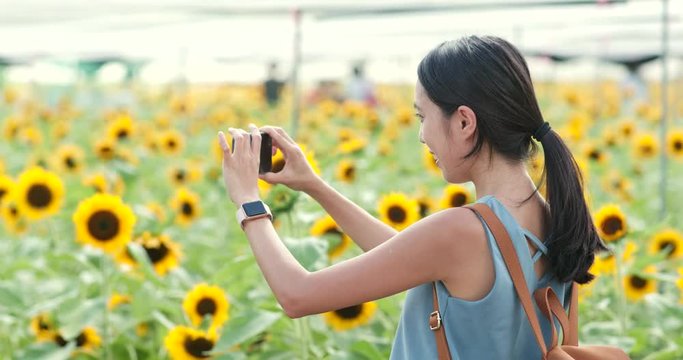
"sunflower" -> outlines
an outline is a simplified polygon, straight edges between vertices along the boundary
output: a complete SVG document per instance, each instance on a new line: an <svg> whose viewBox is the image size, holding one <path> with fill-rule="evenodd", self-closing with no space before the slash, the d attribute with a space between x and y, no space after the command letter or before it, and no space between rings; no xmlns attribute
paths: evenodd
<svg viewBox="0 0 683 360"><path fill-rule="evenodd" d="M607 147L613 147L617 145L618 141L618 133L616 133L613 129L608 127L603 130L602 139L603 144Z"/></svg>
<svg viewBox="0 0 683 360"><path fill-rule="evenodd" d="M423 218L429 215L436 208L436 204L434 200L429 196L425 194L416 196L416 201L418 202L420 218Z"/></svg>
<svg viewBox="0 0 683 360"><path fill-rule="evenodd" d="M426 145L423 145L423 149L422 156L423 163L428 170L435 175L441 175L441 170L436 162L435 158L432 154L429 149Z"/></svg>
<svg viewBox="0 0 683 360"><path fill-rule="evenodd" d="M544 167L545 158L543 154L537 154L537 155L529 159L527 165L531 177L535 182L540 181Z"/></svg>
<svg viewBox="0 0 683 360"><path fill-rule="evenodd" d="M181 186L197 180L201 177L201 170L196 166L172 166L167 169L167 174L172 184L176 186Z"/></svg>
<svg viewBox="0 0 683 360"><path fill-rule="evenodd" d="M604 206L594 215L594 219L599 235L607 242L613 242L622 238L627 233L627 222L626 217L619 207L614 204L609 204Z"/></svg>
<svg viewBox="0 0 683 360"><path fill-rule="evenodd" d="M79 147L74 145L63 145L57 150L56 154L52 160L55 167L56 168L63 172L70 173L78 173L82 169L84 161L84 154L83 150Z"/></svg>
<svg viewBox="0 0 683 360"><path fill-rule="evenodd" d="M340 142L338 146L337 151L342 154L346 154L355 153L360 151L364 149L367 143L365 139L358 137L353 138Z"/></svg>
<svg viewBox="0 0 683 360"><path fill-rule="evenodd" d="M393 150L393 146L392 146L391 142L384 139L380 139L377 147L377 151L378 155L383 156L387 156L391 154Z"/></svg>
<svg viewBox="0 0 683 360"><path fill-rule="evenodd" d="M586 158L595 163L600 164L604 164L607 159L607 154L598 146L594 144L588 143L583 146L583 153Z"/></svg>
<svg viewBox="0 0 683 360"><path fill-rule="evenodd" d="M170 270L178 266L181 256L180 246L171 240L170 236L165 234L157 235L153 235L149 232L145 231L142 235L135 238L133 242L141 246L145 252L156 273L162 277ZM135 267L137 264L128 247L124 247L116 256L116 260L121 264L124 264Z"/></svg>
<svg viewBox="0 0 683 360"><path fill-rule="evenodd" d="M3 133L5 140L12 141L16 139L22 127L22 122L19 118L12 116L5 118L3 129Z"/></svg>
<svg viewBox="0 0 683 360"><path fill-rule="evenodd" d="M160 134L157 140L157 145L162 152L167 155L175 155L181 152L184 145L185 140L181 133L176 130L173 129L164 131Z"/></svg>
<svg viewBox="0 0 683 360"><path fill-rule="evenodd" d="M450 184L444 189L443 196L439 202L440 207L444 209L454 207L459 207L467 204L472 202L472 196L467 188L461 185L455 184Z"/></svg>
<svg viewBox="0 0 683 360"><path fill-rule="evenodd" d="M172 360L199 360L206 359L210 357L209 353L213 348L217 341L217 335L215 330L211 329L207 332L202 331L183 326L177 326L170 330L164 340L164 344Z"/></svg>
<svg viewBox="0 0 683 360"><path fill-rule="evenodd" d="M131 298L129 295L125 295L114 292L110 297L107 303L107 308L108 310L112 310L119 306L123 304L127 304L131 302Z"/></svg>
<svg viewBox="0 0 683 360"><path fill-rule="evenodd" d="M629 139L635 133L636 125L634 121L630 119L624 119L618 126L618 130L621 136L625 139Z"/></svg>
<svg viewBox="0 0 683 360"><path fill-rule="evenodd" d="M120 197L109 194L96 194L80 202L72 218L76 228L76 236L78 241L84 244L88 244L101 249L113 255L117 254L131 239L136 218L130 207L123 203Z"/></svg>
<svg viewBox="0 0 683 360"><path fill-rule="evenodd" d="M356 172L356 163L352 160L345 159L341 161L337 167L336 172L337 177L342 181L347 183L351 183L355 180Z"/></svg>
<svg viewBox="0 0 683 360"><path fill-rule="evenodd" d="M675 259L683 256L683 235L674 229L665 229L655 234L650 240L648 249L650 254L657 254L665 251L667 259Z"/></svg>
<svg viewBox="0 0 683 360"><path fill-rule="evenodd" d="M179 188L170 202L170 206L176 212L176 223L183 225L189 225L200 216L201 212L199 205L199 196L193 192L185 188Z"/></svg>
<svg viewBox="0 0 683 360"><path fill-rule="evenodd" d="M56 335L54 339L57 344L62 347L66 346L70 341L75 341L77 349L88 350L92 350L100 346L101 340L96 330L92 327L86 327L73 339L69 341L65 339L59 334Z"/></svg>
<svg viewBox="0 0 683 360"><path fill-rule="evenodd" d="M657 153L658 149L658 144L656 138L651 134L644 133L636 136L634 140L634 155L639 158L650 158L654 157Z"/></svg>
<svg viewBox="0 0 683 360"><path fill-rule="evenodd" d="M316 221L310 229L310 235L319 237L328 236L333 236L337 242L328 251L328 256L332 259L339 257L351 244L351 240L348 235L342 232L341 228L336 223L332 217L328 215Z"/></svg>
<svg viewBox="0 0 683 360"><path fill-rule="evenodd" d="M628 202L632 200L631 192L632 184L629 180L614 170L603 178L603 186L607 192L618 195L624 200Z"/></svg>
<svg viewBox="0 0 683 360"><path fill-rule="evenodd" d="M282 171L286 163L283 153L282 153L278 148L275 154L272 158L272 172L275 173Z"/></svg>
<svg viewBox="0 0 683 360"><path fill-rule="evenodd" d="M10 232L18 235L24 233L28 228L27 220L22 214L12 193L9 193L4 196L4 200L0 205L0 218L4 219L5 226L8 230Z"/></svg>
<svg viewBox="0 0 683 360"><path fill-rule="evenodd" d="M667 143L667 147L671 156L678 159L683 159L683 130L675 130L668 133Z"/></svg>
<svg viewBox="0 0 683 360"><path fill-rule="evenodd" d="M64 200L64 186L60 178L55 174L38 167L31 167L20 175L17 181L15 195L21 213L25 215L28 219L35 220L47 217L59 212L61 206Z"/></svg>
<svg viewBox="0 0 683 360"><path fill-rule="evenodd" d="M27 126L20 131L19 137L25 144L34 146L39 144L43 142L43 136L38 128L33 126Z"/></svg>
<svg viewBox="0 0 683 360"><path fill-rule="evenodd" d="M650 265L645 268L643 274L630 274L623 277L623 284L626 296L630 300L636 302L642 299L645 295L656 292L657 288L657 282L653 277L649 276L656 272L655 266Z"/></svg>
<svg viewBox="0 0 683 360"><path fill-rule="evenodd" d="M391 193L384 196L379 200L378 207L378 211L380 216L380 220L400 231L418 220L420 216L418 201L402 193Z"/></svg>
<svg viewBox="0 0 683 360"><path fill-rule="evenodd" d="M331 327L337 331L343 331L361 326L369 322L376 311L378 305L373 301L363 303L356 305L324 313L323 315L325 320Z"/></svg>
<svg viewBox="0 0 683 360"><path fill-rule="evenodd" d="M31 321L31 329L33 333L36 337L38 341L52 341L55 337L57 333L56 333L54 324L51 318L46 313L42 313L33 317Z"/></svg>
<svg viewBox="0 0 683 360"><path fill-rule="evenodd" d="M616 257L612 254L608 254L603 256L596 256L593 263L590 268L589 272L597 277L603 274L614 274L616 271Z"/></svg>
<svg viewBox="0 0 683 360"><path fill-rule="evenodd" d="M109 126L108 125L107 131L108 137L117 141L124 141L129 139L133 135L134 129L134 124L133 120L128 114L122 114L117 116Z"/></svg>
<svg viewBox="0 0 683 360"><path fill-rule="evenodd" d="M405 106L401 106L397 111L395 115L395 121L402 126L408 127L408 126L412 125L414 119L415 119L414 111L411 107Z"/></svg>
<svg viewBox="0 0 683 360"><path fill-rule="evenodd" d="M14 181L9 177L5 175L0 174L0 206L2 203L4 198L9 195L9 194L11 190L15 185Z"/></svg>
<svg viewBox="0 0 683 360"><path fill-rule="evenodd" d="M199 326L202 322L205 316L209 315L211 318L211 328L220 328L229 318L229 313L230 305L224 291L219 286L210 286L205 283L200 283L194 287L191 291L187 293L182 305L185 312L194 326Z"/></svg>
<svg viewBox="0 0 683 360"><path fill-rule="evenodd" d="M115 143L112 139L108 138L102 138L95 143L95 152L100 159L105 160L110 160L114 158L116 154L116 150Z"/></svg>

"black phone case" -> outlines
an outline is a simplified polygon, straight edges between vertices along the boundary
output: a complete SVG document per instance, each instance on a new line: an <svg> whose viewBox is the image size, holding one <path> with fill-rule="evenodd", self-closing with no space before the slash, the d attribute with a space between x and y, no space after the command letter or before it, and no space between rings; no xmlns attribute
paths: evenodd
<svg viewBox="0 0 683 360"><path fill-rule="evenodd" d="M259 173L261 174L272 171L272 140L269 134L261 132L262 141L260 151L260 160ZM232 139L231 151L234 151L234 139Z"/></svg>

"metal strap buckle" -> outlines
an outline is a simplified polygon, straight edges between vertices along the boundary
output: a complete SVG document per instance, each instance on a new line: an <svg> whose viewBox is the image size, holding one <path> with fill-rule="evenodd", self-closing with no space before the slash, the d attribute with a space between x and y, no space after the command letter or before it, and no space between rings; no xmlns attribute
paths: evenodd
<svg viewBox="0 0 683 360"><path fill-rule="evenodd" d="M429 327L430 325L430 330L435 331L441 328L442 322L442 320L439 311L433 311L430 315L430 322ZM432 327L432 323L431 319L434 318L436 319L436 325Z"/></svg>

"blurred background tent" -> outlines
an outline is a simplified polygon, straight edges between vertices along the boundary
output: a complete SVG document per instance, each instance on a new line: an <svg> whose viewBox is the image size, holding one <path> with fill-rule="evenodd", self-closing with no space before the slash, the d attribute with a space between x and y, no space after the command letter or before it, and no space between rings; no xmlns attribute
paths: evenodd
<svg viewBox="0 0 683 360"><path fill-rule="evenodd" d="M468 34L494 34L512 41L528 55L543 55L529 59L535 77L588 78L595 77L597 59L624 59L661 53L663 1L657 0L583 0L387 1L340 0L328 1L294 0L216 1L177 0L109 1L66 0L57 2L44 0L3 0L0 14L1 64L19 64L7 68L5 76L14 81L65 82L77 74L58 64L71 63L83 74L97 75L104 81L118 81L137 74L146 82L164 82L182 77L191 82L254 82L265 78L265 63L278 61L282 70L293 68L297 24L294 14L299 11L301 79L308 83L333 74L348 75L351 61L363 60L367 65L367 73L379 82L414 82L416 62L439 42ZM683 1L671 1L668 5L670 66L675 76L680 74L680 59L683 54ZM601 76L619 78L627 74L624 67L605 62L598 68ZM643 67L643 76L659 80L661 67L654 62ZM559 65L554 62L559 59L568 60Z"/></svg>

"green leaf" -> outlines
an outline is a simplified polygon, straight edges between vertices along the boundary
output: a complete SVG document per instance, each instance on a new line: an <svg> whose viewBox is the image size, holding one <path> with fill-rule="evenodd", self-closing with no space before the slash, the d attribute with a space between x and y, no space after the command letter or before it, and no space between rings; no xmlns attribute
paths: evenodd
<svg viewBox="0 0 683 360"><path fill-rule="evenodd" d="M305 268L309 270L317 269L325 267L328 258L327 253L328 242L312 237L306 237L304 238L295 239L289 238L284 238L283 241L293 255L301 264Z"/></svg>
<svg viewBox="0 0 683 360"><path fill-rule="evenodd" d="M354 354L362 356L363 358L372 359L383 359L384 357L379 351L376 346L367 341L363 340L354 343L351 348L351 350Z"/></svg>
<svg viewBox="0 0 683 360"><path fill-rule="evenodd" d="M218 352L230 351L233 346L242 342L260 333L268 328L276 321L282 317L281 313L261 311L249 311L244 314L229 321L225 330L213 351Z"/></svg>

